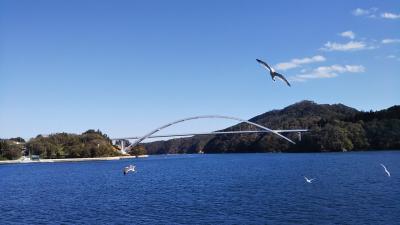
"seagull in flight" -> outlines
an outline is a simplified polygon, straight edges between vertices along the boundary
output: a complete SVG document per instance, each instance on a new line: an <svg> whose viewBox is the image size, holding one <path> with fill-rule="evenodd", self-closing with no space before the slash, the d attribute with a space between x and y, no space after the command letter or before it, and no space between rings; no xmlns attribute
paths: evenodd
<svg viewBox="0 0 400 225"><path fill-rule="evenodd" d="M275 81L275 76L276 76L283 80L289 87L291 86L289 82L287 80L282 74L278 73L271 67L266 63L263 61L259 59L256 59L256 61L262 65L262 66L270 71L271 78Z"/></svg>
<svg viewBox="0 0 400 225"><path fill-rule="evenodd" d="M313 180L315 180L315 178L309 179L308 178L304 176L305 179L307 183L312 183Z"/></svg>
<svg viewBox="0 0 400 225"><path fill-rule="evenodd" d="M380 164L384 169L388 177L392 176L391 175L390 173L385 166L386 165Z"/></svg>

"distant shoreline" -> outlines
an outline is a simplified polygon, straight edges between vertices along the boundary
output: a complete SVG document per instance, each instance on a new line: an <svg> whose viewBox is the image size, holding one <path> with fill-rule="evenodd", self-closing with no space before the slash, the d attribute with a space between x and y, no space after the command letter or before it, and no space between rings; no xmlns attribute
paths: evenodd
<svg viewBox="0 0 400 225"><path fill-rule="evenodd" d="M121 160L126 159L139 158L148 157L148 155L139 155L137 156L123 156L109 157L105 157L85 158L74 158L54 159L49 159L29 160L8 160L0 161L0 165L3 164L16 164L35 163L49 163L68 162L75 162L94 161L102 161Z"/></svg>

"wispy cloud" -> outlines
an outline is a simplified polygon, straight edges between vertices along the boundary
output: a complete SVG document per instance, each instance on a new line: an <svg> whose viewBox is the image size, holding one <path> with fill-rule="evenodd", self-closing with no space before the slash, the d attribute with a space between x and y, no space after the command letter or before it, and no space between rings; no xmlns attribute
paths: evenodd
<svg viewBox="0 0 400 225"><path fill-rule="evenodd" d="M281 70L286 70L298 67L304 64L306 64L318 62L322 62L326 60L325 56L317 55L312 57L307 57L299 59L295 58L288 62L283 62L276 65L275 64L276 69Z"/></svg>
<svg viewBox="0 0 400 225"><path fill-rule="evenodd" d="M387 56L388 59L392 59L400 61L400 57L399 57L395 55L392 54Z"/></svg>
<svg viewBox="0 0 400 225"><path fill-rule="evenodd" d="M346 43L342 43L330 42L329 41L323 45L325 46L321 48L321 50L330 51L349 51L362 50L372 48L368 46L363 42L359 41L351 41Z"/></svg>
<svg viewBox="0 0 400 225"><path fill-rule="evenodd" d="M383 44L389 44L396 43L400 43L400 39L391 39L387 38L389 39L384 39L380 42Z"/></svg>
<svg viewBox="0 0 400 225"><path fill-rule="evenodd" d="M349 30L350 31L345 31L339 34L340 36L345 37L352 39L356 38L355 37L355 33L353 31Z"/></svg>
<svg viewBox="0 0 400 225"><path fill-rule="evenodd" d="M372 18L376 18L375 12L379 9L377 8L373 7L369 9L367 9L357 8L352 11L352 14L355 16L364 16Z"/></svg>
<svg viewBox="0 0 400 225"><path fill-rule="evenodd" d="M356 8L356 9L352 11L352 14L356 16L368 15L370 12L369 10L358 8Z"/></svg>
<svg viewBox="0 0 400 225"><path fill-rule="evenodd" d="M387 12L385 12L381 14L381 17L387 19L400 19L400 14L398 14Z"/></svg>
<svg viewBox="0 0 400 225"><path fill-rule="evenodd" d="M373 7L368 9L357 8L352 11L352 14L355 16L361 16L373 18L378 18L379 14L378 13L378 8ZM382 12L381 14L380 12L380 17L384 19L390 19L394 20L396 19L400 19L400 14L398 14L391 12Z"/></svg>
<svg viewBox="0 0 400 225"><path fill-rule="evenodd" d="M310 79L312 79L331 78L336 77L340 74L347 73L360 73L365 72L365 67L361 65L344 65L344 66L335 64L337 65L335 65L318 67L312 70L310 73L300 74L289 78L289 80L303 82Z"/></svg>

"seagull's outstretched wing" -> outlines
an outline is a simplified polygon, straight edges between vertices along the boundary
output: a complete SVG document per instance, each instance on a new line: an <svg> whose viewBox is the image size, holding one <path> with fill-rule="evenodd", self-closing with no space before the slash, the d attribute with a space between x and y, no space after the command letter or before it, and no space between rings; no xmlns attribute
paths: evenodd
<svg viewBox="0 0 400 225"><path fill-rule="evenodd" d="M389 171L387 169L383 164L379 164L382 166L389 177L391 176Z"/></svg>
<svg viewBox="0 0 400 225"><path fill-rule="evenodd" d="M261 64L267 69L270 71L272 71L270 66L268 64L261 60L257 59L256 60L257 62Z"/></svg>
<svg viewBox="0 0 400 225"><path fill-rule="evenodd" d="M279 77L280 78L284 81L285 81L288 86L290 87L291 85L290 84L282 74L275 72L275 76Z"/></svg>

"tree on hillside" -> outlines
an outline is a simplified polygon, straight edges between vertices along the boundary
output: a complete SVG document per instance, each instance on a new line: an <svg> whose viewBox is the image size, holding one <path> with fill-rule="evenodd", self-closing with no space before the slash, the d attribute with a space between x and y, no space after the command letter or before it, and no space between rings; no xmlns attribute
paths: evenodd
<svg viewBox="0 0 400 225"><path fill-rule="evenodd" d="M11 138L8 140L17 141L15 142L25 143L25 140L24 139L20 137L15 137L17 138Z"/></svg>
<svg viewBox="0 0 400 225"><path fill-rule="evenodd" d="M22 156L23 146L24 145L16 144L13 142L15 141L5 140L0 140L0 160L3 159L13 160L16 159L20 158Z"/></svg>
<svg viewBox="0 0 400 225"><path fill-rule="evenodd" d="M139 145L132 147L130 151L129 150L128 154L137 156L140 155L146 155L147 153L147 152L144 146L142 145Z"/></svg>

